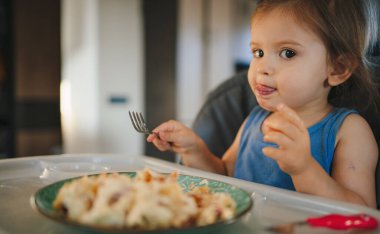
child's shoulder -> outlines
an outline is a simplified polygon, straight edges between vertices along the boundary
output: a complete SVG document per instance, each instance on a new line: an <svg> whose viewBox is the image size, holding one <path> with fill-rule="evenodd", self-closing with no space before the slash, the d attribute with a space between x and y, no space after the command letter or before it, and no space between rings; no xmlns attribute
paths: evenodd
<svg viewBox="0 0 380 234"><path fill-rule="evenodd" d="M344 120L341 126L337 136L337 141L343 141L341 140L353 142L362 142L363 140L368 141L372 141L376 142L371 128L366 120L362 116L355 112L348 114Z"/></svg>
<svg viewBox="0 0 380 234"><path fill-rule="evenodd" d="M343 120L342 128L352 129L361 128L365 127L364 128L368 127L370 130L370 127L365 118L356 112L351 112L353 113L348 114L344 121Z"/></svg>

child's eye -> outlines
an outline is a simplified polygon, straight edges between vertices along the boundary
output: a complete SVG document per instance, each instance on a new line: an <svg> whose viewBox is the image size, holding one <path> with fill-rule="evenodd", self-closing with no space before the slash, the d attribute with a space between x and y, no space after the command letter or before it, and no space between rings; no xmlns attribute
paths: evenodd
<svg viewBox="0 0 380 234"><path fill-rule="evenodd" d="M253 56L256 58L260 58L264 56L264 51L260 49L255 50L253 52Z"/></svg>
<svg viewBox="0 0 380 234"><path fill-rule="evenodd" d="M294 57L296 54L295 52L289 49L285 49L280 52L280 56L287 59Z"/></svg>

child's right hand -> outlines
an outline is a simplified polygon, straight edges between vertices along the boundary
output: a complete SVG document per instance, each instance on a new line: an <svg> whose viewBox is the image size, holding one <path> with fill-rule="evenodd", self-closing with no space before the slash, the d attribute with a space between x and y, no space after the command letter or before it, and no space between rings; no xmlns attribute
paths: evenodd
<svg viewBox="0 0 380 234"><path fill-rule="evenodd" d="M179 154L184 157L189 155L200 154L200 139L191 129L180 123L173 120L171 120L163 123L153 130L154 134L150 134L147 138L147 141L152 143L161 151L166 151L171 150Z"/></svg>
<svg viewBox="0 0 380 234"><path fill-rule="evenodd" d="M152 142L159 150L164 151L171 150L178 154L182 157L184 165L216 173L222 174L226 174L226 168L223 162L217 157L210 152L207 146L204 142L194 131L182 124L173 120L171 120L163 123L153 130L154 134L150 134L147 139L148 142Z"/></svg>

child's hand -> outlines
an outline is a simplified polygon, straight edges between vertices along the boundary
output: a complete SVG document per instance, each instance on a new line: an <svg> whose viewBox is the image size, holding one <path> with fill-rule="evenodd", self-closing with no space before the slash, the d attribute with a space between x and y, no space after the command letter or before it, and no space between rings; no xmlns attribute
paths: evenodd
<svg viewBox="0 0 380 234"><path fill-rule="evenodd" d="M198 153L199 149L199 138L191 129L180 123L171 119L170 121L164 122L152 131L156 134L152 134L147 137L147 141L153 143L160 151L164 151L171 150L183 156L190 154L194 154Z"/></svg>
<svg viewBox="0 0 380 234"><path fill-rule="evenodd" d="M295 111L283 104L281 104L277 107L277 111L265 120L263 128L264 132L264 141L274 143L278 145L278 148L272 147L267 147L263 148L263 153L267 156L276 160L279 166L282 170L290 175L295 175L304 172L307 168L312 157L311 155L310 142L308 131L303 122Z"/></svg>
<svg viewBox="0 0 380 234"><path fill-rule="evenodd" d="M171 150L178 154L182 157L184 165L185 165L203 170L210 171L215 173L226 174L226 167L222 161L210 152L207 146L204 142L193 130L178 122L173 120L170 120L160 125L152 131L154 134L149 135L147 139L148 142L152 142L158 149L162 151Z"/></svg>

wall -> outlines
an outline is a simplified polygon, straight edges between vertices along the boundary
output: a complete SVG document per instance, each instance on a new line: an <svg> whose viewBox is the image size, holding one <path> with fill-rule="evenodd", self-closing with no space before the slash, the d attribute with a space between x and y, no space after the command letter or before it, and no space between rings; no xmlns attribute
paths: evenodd
<svg viewBox="0 0 380 234"><path fill-rule="evenodd" d="M137 133L133 128L129 119L128 110L144 111L144 55L143 44L142 1L140 0L109 0L105 1L99 0L99 70L99 98L100 115L99 124L100 128L99 137L101 152L143 154L143 135ZM125 99L125 103L114 102L110 99Z"/></svg>
<svg viewBox="0 0 380 234"><path fill-rule="evenodd" d="M97 1L85 0L78 1L72 0L64 0L62 3L62 18L61 22L62 40L62 72L61 95L61 111L63 134L63 152L68 153L95 152L99 151L97 139L98 135L98 124L99 114L98 101L99 97L98 90L98 25L98 6Z"/></svg>
<svg viewBox="0 0 380 234"><path fill-rule="evenodd" d="M97 0L62 0L62 51L63 55L62 66L62 84L61 97L62 119L64 138L64 153L118 153L143 154L143 141L140 135L135 132L129 120L128 110L143 110L143 65L141 1L137 0L109 0L105 1Z"/></svg>
<svg viewBox="0 0 380 234"><path fill-rule="evenodd" d="M185 124L189 125L195 117L196 111L199 110L200 106L204 99L207 88L204 83L204 75L206 67L205 50L204 51L203 39L204 33L203 22L206 17L203 12L204 8L202 4L205 0L180 0L179 3L178 28L177 45L177 81L176 85L177 93L177 114L176 118Z"/></svg>
<svg viewBox="0 0 380 234"><path fill-rule="evenodd" d="M251 57L249 48L250 32L249 24L251 12L254 6L255 1L241 0L179 0L179 7L177 53L177 119L189 126L190 126L206 97L209 92L221 83L236 73L235 67L236 63L248 63Z"/></svg>

